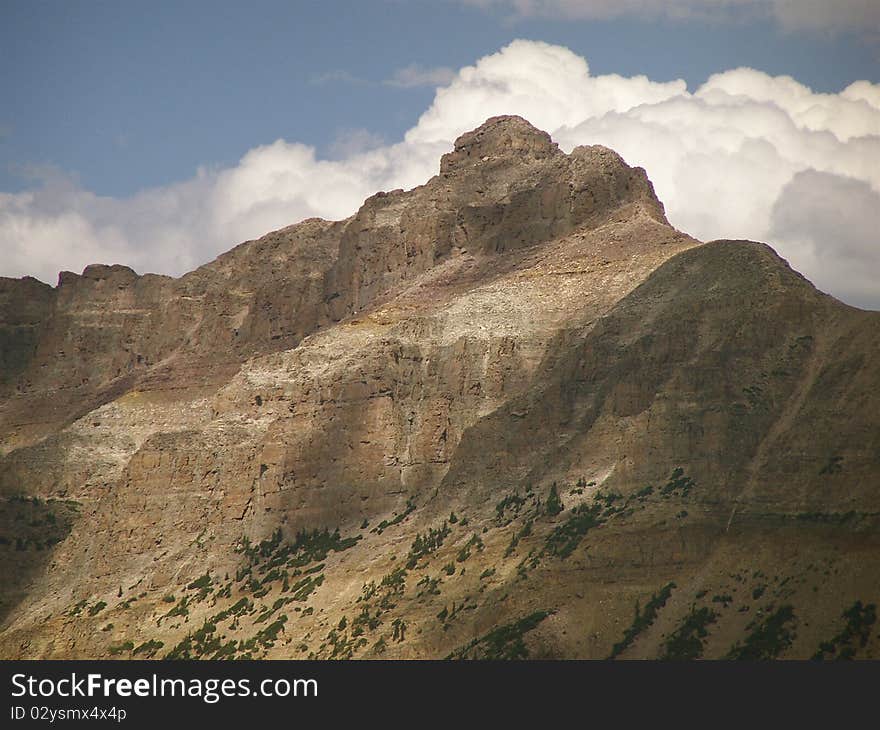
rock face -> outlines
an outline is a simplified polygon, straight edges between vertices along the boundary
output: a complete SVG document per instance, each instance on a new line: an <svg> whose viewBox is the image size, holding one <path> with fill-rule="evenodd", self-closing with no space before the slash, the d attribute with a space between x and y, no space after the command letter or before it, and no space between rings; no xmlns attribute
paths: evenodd
<svg viewBox="0 0 880 730"><path fill-rule="evenodd" d="M309 220L246 243L180 279L136 274L123 266L90 266L80 275L63 272L55 289L30 279L0 281L0 657L51 657L788 657L880 656L875 605L880 597L880 315L852 309L817 291L765 245L743 241L698 242L670 227L645 173L604 147L579 147L567 156L547 136L518 117L499 117L462 136L424 187L375 195L344 222Z"/></svg>

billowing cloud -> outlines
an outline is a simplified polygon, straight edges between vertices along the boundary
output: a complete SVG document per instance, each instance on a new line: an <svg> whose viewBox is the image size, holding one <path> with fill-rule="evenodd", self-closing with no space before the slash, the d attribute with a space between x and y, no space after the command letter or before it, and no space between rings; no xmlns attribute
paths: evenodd
<svg viewBox="0 0 880 730"><path fill-rule="evenodd" d="M686 82L654 83L644 76L626 78L615 75L591 77L587 61L566 48L538 42L515 41L500 52L483 58L475 65L461 69L453 83L437 91L434 102L405 137L406 142L413 145L454 139L460 133L477 126L489 116L504 113L519 113L537 127L551 132L611 112L624 112L641 104L651 104L686 93Z"/></svg>
<svg viewBox="0 0 880 730"><path fill-rule="evenodd" d="M339 131L328 149L330 159L343 159L384 146L386 142L382 136L362 128L344 129Z"/></svg>
<svg viewBox="0 0 880 730"><path fill-rule="evenodd" d="M496 8L516 18L536 17L582 20L605 20L628 16L643 19L667 18L674 20L690 20L732 22L754 19L772 19L787 31L853 32L870 36L880 33L880 3L872 0L739 0L457 0L462 3L491 10Z"/></svg>
<svg viewBox="0 0 880 730"><path fill-rule="evenodd" d="M880 308L880 266L877 216L880 209L880 85L860 81L835 94L820 94L788 77L772 77L752 69L740 68L714 75L693 92L681 81L657 83L644 76L592 75L585 59L562 47L528 41L518 41L458 71L450 83L438 89L433 102L400 143L388 145L354 132L349 148L341 143L332 160L320 159L313 148L283 140L251 150L233 168L201 171L191 180L124 199L98 197L57 173L44 174L42 186L22 193L0 194L0 273L10 275L32 274L53 283L58 269L80 270L91 262L126 263L138 270L178 274L206 261L237 243L310 216L340 218L349 215L374 191L419 185L437 172L439 158L457 136L495 114L517 113L551 134L567 152L578 144L603 144L617 150L631 164L645 166L673 224L704 240L724 237L766 240L822 289L854 304Z"/></svg>
<svg viewBox="0 0 880 730"><path fill-rule="evenodd" d="M855 305L878 308L878 276L880 272L880 193L864 181L824 172L800 171L786 184L772 209L770 236L785 253L791 264L800 271L823 271L823 277L846 282L847 298Z"/></svg>
<svg viewBox="0 0 880 730"><path fill-rule="evenodd" d="M456 74L452 69L445 67L438 67L426 68L415 63L395 71L391 78L384 82L388 85L403 88L410 88L426 86L434 87L446 85L452 81Z"/></svg>

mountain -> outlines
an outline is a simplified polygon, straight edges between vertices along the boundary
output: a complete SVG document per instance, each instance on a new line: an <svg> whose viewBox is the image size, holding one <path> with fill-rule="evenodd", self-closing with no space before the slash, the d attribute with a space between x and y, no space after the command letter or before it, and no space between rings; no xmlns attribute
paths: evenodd
<svg viewBox="0 0 880 730"><path fill-rule="evenodd" d="M818 291L766 245L745 241L700 242L670 227L646 173L600 145L561 152L548 136L519 117L497 117L459 138L435 177L419 188L376 194L344 221L308 220L246 243L177 280L101 264L62 274L55 289L32 279L0 279L0 652L3 658L181 657L460 658L823 658L880 656L876 611L880 586L880 314L853 309Z"/></svg>

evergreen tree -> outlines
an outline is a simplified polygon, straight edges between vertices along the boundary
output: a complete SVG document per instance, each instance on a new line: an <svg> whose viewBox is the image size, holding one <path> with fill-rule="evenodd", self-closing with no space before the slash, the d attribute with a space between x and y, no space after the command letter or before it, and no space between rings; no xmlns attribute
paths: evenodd
<svg viewBox="0 0 880 730"><path fill-rule="evenodd" d="M545 510L547 515L554 516L563 511L564 506L559 496L556 483L554 482L551 487L546 503Z"/></svg>

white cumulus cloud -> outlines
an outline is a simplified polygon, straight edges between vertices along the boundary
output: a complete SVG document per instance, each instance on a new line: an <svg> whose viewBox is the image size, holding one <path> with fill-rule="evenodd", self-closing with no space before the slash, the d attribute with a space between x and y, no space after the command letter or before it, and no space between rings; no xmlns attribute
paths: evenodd
<svg viewBox="0 0 880 730"><path fill-rule="evenodd" d="M92 262L125 263L138 270L178 274L206 261L237 243L310 216L341 218L353 213L364 198L378 190L417 186L437 172L440 154L449 150L455 137L496 114L520 114L551 134L566 151L580 144L602 144L616 149L630 164L645 166L673 224L699 238L749 238L768 242L823 290L856 305L880 308L880 224L880 86L861 80L835 94L819 94L789 77L775 77L744 67L715 75L693 91L682 81L660 83L643 76L591 75L587 61L564 47L519 40L458 71L400 143L389 145L357 133L336 147L333 160L320 159L312 147L282 140L252 149L232 168L201 171L189 181L122 199L98 197L58 173L44 174L42 185L26 192L0 195L0 275L15 276L30 274L53 283L59 269L79 270Z"/></svg>

